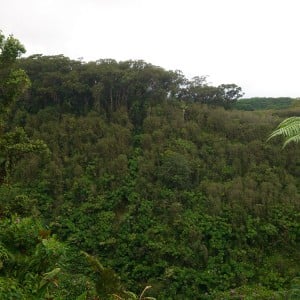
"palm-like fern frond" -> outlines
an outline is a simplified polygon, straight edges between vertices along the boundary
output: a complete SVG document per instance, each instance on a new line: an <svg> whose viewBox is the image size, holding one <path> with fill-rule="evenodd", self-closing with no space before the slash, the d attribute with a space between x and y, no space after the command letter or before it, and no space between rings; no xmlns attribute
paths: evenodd
<svg viewBox="0 0 300 300"><path fill-rule="evenodd" d="M300 142L300 117L290 117L281 122L278 126L275 131L274 130L268 138L268 140L280 135L284 137L285 141L284 140L283 148L288 144L291 142Z"/></svg>

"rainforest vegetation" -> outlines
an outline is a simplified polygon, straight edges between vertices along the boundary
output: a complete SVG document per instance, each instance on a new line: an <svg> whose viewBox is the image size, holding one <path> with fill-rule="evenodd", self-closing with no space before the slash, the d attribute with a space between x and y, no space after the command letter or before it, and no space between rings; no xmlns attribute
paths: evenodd
<svg viewBox="0 0 300 300"><path fill-rule="evenodd" d="M224 299L300 299L300 147L290 143L283 151L281 138L266 141L271 132L284 118L300 114L300 108L296 105L282 110L262 110L244 111L232 107L243 94L241 88L234 84L208 85L204 76L187 79L180 71L169 71L142 61L117 61L109 59L87 62L71 59L62 55L54 56L35 55L20 59L25 50L17 39L0 34L0 99L1 103L0 168L0 299L151 299Z"/></svg>
<svg viewBox="0 0 300 300"><path fill-rule="evenodd" d="M285 97L276 98L266 97L254 97L252 98L243 98L238 101L234 103L233 108L241 110L251 111L258 110L274 109L276 110L281 109L285 109L298 104L298 98L294 99L295 98Z"/></svg>

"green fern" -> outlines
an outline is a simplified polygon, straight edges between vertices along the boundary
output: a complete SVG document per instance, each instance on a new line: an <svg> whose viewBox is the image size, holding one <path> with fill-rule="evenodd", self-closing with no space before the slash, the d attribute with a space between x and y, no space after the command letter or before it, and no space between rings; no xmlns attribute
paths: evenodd
<svg viewBox="0 0 300 300"><path fill-rule="evenodd" d="M278 126L275 131L274 130L268 138L268 141L273 138L277 136L283 136L285 140L283 146L283 148L288 144L292 142L296 142L296 143L300 142L300 117L290 117L281 122Z"/></svg>

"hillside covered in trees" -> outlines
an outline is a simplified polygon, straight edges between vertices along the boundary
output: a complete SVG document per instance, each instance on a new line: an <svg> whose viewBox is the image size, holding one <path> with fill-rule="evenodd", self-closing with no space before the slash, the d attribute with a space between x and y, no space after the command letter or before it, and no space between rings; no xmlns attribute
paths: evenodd
<svg viewBox="0 0 300 300"><path fill-rule="evenodd" d="M250 111L259 110L273 109L274 110L286 109L290 107L295 105L299 105L299 99L297 98L283 97L275 98L267 97L269 98L263 97L255 97L251 98L247 98L241 99L238 101L234 103L233 108L240 110Z"/></svg>
<svg viewBox="0 0 300 300"><path fill-rule="evenodd" d="M290 145L282 152L280 139L266 143L267 136L285 116L300 114L297 106L283 110L241 111L231 108L242 95L241 88L233 84L224 84L216 87L207 84L204 77L196 77L189 81L180 71L168 71L143 61L117 61L109 59L86 63L60 56L35 55L25 58L18 58L25 50L15 38L1 35L0 70L1 127L0 150L0 299L146 299L151 296L157 299L299 299L300 250L300 148L296 145Z"/></svg>

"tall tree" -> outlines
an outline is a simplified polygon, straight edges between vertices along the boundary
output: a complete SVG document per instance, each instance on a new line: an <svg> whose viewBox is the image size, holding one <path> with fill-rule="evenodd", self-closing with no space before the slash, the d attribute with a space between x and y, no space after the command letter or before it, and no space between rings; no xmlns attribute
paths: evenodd
<svg viewBox="0 0 300 300"><path fill-rule="evenodd" d="M20 96L30 85L30 81L24 70L20 69L16 67L16 62L17 58L21 56L21 54L25 53L25 49L23 45L16 39L12 35L6 38L0 30L0 98L1 110L7 110L10 105L20 97Z"/></svg>
<svg viewBox="0 0 300 300"><path fill-rule="evenodd" d="M235 84L223 84L219 86L218 87L218 88L220 91L222 102L222 103L225 108L229 108L230 107L240 98L244 95L241 88Z"/></svg>

